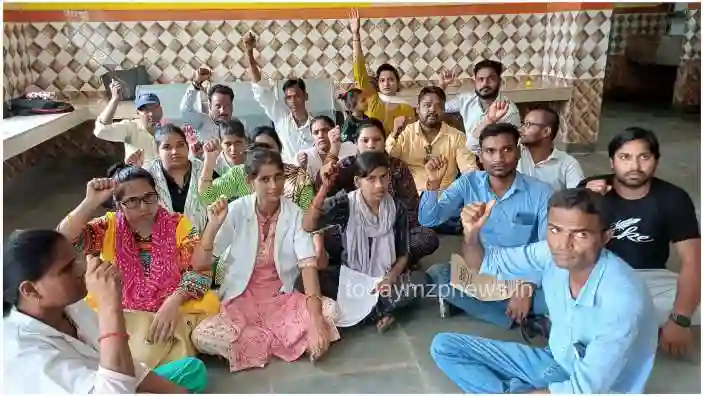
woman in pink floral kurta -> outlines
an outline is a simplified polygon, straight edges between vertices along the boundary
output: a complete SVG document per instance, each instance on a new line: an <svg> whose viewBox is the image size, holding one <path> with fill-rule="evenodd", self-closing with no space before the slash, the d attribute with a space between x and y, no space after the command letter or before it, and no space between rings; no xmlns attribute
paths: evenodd
<svg viewBox="0 0 703 396"><path fill-rule="evenodd" d="M234 202L215 244L215 255L219 257L215 280L220 284L223 303L219 314L201 323L193 333L193 342L202 353L223 356L229 360L231 372L263 366L274 356L289 362L297 360L308 350L313 358L321 356L329 342L339 340L339 334L334 324L338 309L334 301L319 296L319 284L316 277L316 259L311 237L302 230L302 212L295 204L272 191L270 179L282 175L282 163L278 154L267 150L258 150L248 154L247 160L249 177L254 179L255 193ZM306 294L297 293L293 287L298 270L303 271L314 271L313 284L306 284ZM277 262L277 257L296 257L296 262ZM256 236L256 252L251 252L252 245L249 233ZM256 180L262 179L270 180L258 190ZM229 246L229 254L221 255L225 245ZM271 205L270 199L278 200L277 207ZM243 279L249 279L242 291L243 283L238 283ZM253 258L253 267L246 261ZM260 212L271 213L267 217ZM283 177L279 183L282 189ZM292 252L279 252L287 249Z"/></svg>

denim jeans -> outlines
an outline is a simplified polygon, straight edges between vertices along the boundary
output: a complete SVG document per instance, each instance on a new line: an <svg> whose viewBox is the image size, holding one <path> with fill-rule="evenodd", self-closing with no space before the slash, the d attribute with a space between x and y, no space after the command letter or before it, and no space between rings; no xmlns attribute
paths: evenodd
<svg viewBox="0 0 703 396"><path fill-rule="evenodd" d="M465 393L487 394L508 393L524 393L535 390L547 388L549 384L568 380L570 376L554 359L548 348L537 348L514 342L499 341L468 335L452 333L440 333L434 337L431 346L431 354L438 367Z"/></svg>
<svg viewBox="0 0 703 396"><path fill-rule="evenodd" d="M451 265L448 263L440 263L432 266L427 270L427 274L432 278L433 282L437 285L438 297L478 319L488 322L506 330L511 328L513 324L513 320L505 314L510 300L498 301L481 301L458 290L453 288L450 283L450 276ZM532 309L532 313L539 315L546 315L548 311L546 305L543 289L538 287L533 294Z"/></svg>

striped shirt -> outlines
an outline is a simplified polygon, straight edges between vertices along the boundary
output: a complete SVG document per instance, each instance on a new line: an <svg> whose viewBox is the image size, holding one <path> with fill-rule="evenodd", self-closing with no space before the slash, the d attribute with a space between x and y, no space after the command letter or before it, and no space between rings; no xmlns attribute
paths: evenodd
<svg viewBox="0 0 703 396"><path fill-rule="evenodd" d="M222 176L214 180L212 184L205 192L201 194L201 198L206 205L213 203L223 195L230 202L244 196L251 194L252 190L247 181L246 173L244 169L244 165L234 165ZM285 178L283 196L292 199L303 211L308 209L315 195L312 179L305 170L297 166L289 164L284 164L284 176Z"/></svg>

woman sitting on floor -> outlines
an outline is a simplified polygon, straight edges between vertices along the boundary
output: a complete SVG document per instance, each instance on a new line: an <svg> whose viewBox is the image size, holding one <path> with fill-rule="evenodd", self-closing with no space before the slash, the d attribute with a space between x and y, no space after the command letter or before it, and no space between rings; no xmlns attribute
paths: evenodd
<svg viewBox="0 0 703 396"><path fill-rule="evenodd" d="M388 193L403 204L407 215L410 232L409 242L410 246L409 259L412 268L421 258L431 254L439 247L439 238L433 230L420 226L418 219L419 196L410 170L404 162L396 158L388 156L389 164ZM359 153L370 152L385 153L385 132L380 121L374 118L370 118L360 123L356 142ZM328 196L332 196L343 190L349 193L357 188L355 181L355 168L356 156L341 159L337 164L339 171L335 180L329 188ZM325 247L332 258L339 257L339 248L341 241L338 233L329 232L325 234ZM330 163L323 166L322 172L329 172ZM333 145L331 152L336 154L337 148ZM315 184L322 184L319 176Z"/></svg>
<svg viewBox="0 0 703 396"><path fill-rule="evenodd" d="M219 301L213 292L208 292L211 281L210 273L213 265L212 249L214 238L224 219L227 209L226 202L222 199L208 208L209 221L201 237L187 218L182 214L170 212L158 203L159 197L153 177L145 169L131 166L117 172L114 179L94 179L88 183L86 197L59 225L58 230L80 250L90 255L100 255L103 260L117 266L125 274L122 300L132 353L136 360L146 363L150 368L188 356L195 356L195 350L190 339L191 330L205 317L216 314L219 308ZM90 220L94 211L111 195L116 202L117 212L109 212L104 216ZM87 300L99 311L101 307L90 295Z"/></svg>
<svg viewBox="0 0 703 396"><path fill-rule="evenodd" d="M197 232L202 232L207 224L207 206L201 202L197 189L198 183L204 171L203 161L193 157L189 158L189 150L185 135L182 129L172 124L167 124L162 127L158 128L155 137L158 149L158 158L143 164L138 153L128 158L127 164L137 166L143 166L154 178L156 185L156 190L163 206L170 211L183 214L193 223ZM216 173L210 171L207 177L217 177Z"/></svg>
<svg viewBox="0 0 703 396"><path fill-rule="evenodd" d="M243 165L233 166L227 173L214 180L204 175L198 186L202 200L206 203L213 202L221 197L225 197L229 202L252 193L252 188L247 182L247 176ZM314 190L312 179L304 169L298 166L285 163L284 168L284 180L283 196L289 198L301 208L307 210L314 196ZM275 130L268 126L259 126L252 131L251 148L267 148L281 154L282 144ZM205 145L206 156L217 157L219 148L215 142L211 141Z"/></svg>
<svg viewBox="0 0 703 396"><path fill-rule="evenodd" d="M174 393L203 392L207 384L207 374L204 364L196 358L188 358L155 368L152 373L146 367L133 361L128 343L129 338L122 310L122 278L117 268L94 257L88 257L86 275L76 260L76 253L63 235L53 230L15 231L5 243L3 258L3 378L3 394L95 394ZM97 316L84 301L87 291L93 293L103 308Z"/></svg>
<svg viewBox="0 0 703 396"><path fill-rule="evenodd" d="M258 367L264 367L272 356L291 362L300 358L307 350L314 361L325 353L330 343L340 338L334 323L336 315L336 302L320 297L315 252L312 237L302 229L303 211L288 198L281 197L284 186L284 167L280 154L271 150L259 149L248 152L245 167L249 182L255 192L232 203L224 225L217 235L214 254L217 258L216 277L222 302L219 314L202 322L193 332L193 341L200 352L227 358L232 372ZM301 271L306 294L294 291L294 284Z"/></svg>
<svg viewBox="0 0 703 396"><path fill-rule="evenodd" d="M311 122L311 129L314 140L314 147L303 150L298 153L298 164L301 168L305 169L313 180L317 179L320 171L324 163L331 161L335 162L340 158L344 158L356 155L357 151L356 145L351 142L340 142L341 136L340 130L329 117L323 115L314 117ZM334 153L330 151L333 143L337 149Z"/></svg>
<svg viewBox="0 0 703 396"><path fill-rule="evenodd" d="M407 270L409 246L409 236L407 212L403 204L388 193L391 163L386 153L366 152L356 156L355 169L355 184L359 188L349 193L343 191L331 198L326 198L330 183L330 179L334 178L335 168L326 176L322 186L305 218L304 229L309 232L330 226L339 226L342 232L342 267L328 267L326 272L339 271L338 276L327 278L338 281L338 298L344 323L337 324L344 327L356 325L365 319L376 322L378 330L383 332L395 321L394 315L398 309L406 307L419 297L426 280L424 272ZM342 300L355 305L354 314L350 316L346 309L349 305L342 305ZM369 290L359 290L358 284L371 285ZM368 295L377 295L373 299Z"/></svg>

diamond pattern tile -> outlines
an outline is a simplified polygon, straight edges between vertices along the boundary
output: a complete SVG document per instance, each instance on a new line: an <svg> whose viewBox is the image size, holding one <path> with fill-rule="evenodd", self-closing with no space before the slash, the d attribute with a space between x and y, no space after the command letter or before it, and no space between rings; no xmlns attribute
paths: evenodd
<svg viewBox="0 0 703 396"><path fill-rule="evenodd" d="M701 9L695 9L693 10L688 10L687 20L684 32L685 39L684 40L682 60L697 59L701 58Z"/></svg>
<svg viewBox="0 0 703 396"><path fill-rule="evenodd" d="M599 121L601 112L603 89L604 84L603 79L590 79L588 80L573 80L573 84L574 88L571 99L563 106L560 112L564 129L561 134L562 138L561 142L568 144L586 145L595 143L597 141L599 129Z"/></svg>
<svg viewBox="0 0 703 396"><path fill-rule="evenodd" d="M689 60L682 62L677 71L677 77L674 88L674 92L673 103L678 106L687 107L700 107L701 103L701 63L700 58L695 60Z"/></svg>
<svg viewBox="0 0 703 396"><path fill-rule="evenodd" d="M24 23L19 24L4 24L3 45L3 57L4 61L3 70L3 93L5 98L14 98L23 95L28 87L34 82L35 77L30 67L30 57L27 51L27 37L26 33L29 25Z"/></svg>
<svg viewBox="0 0 703 396"><path fill-rule="evenodd" d="M646 35L660 37L666 33L667 25L667 13L630 13L622 14L614 13L612 17L612 27L610 34L609 54L624 54L626 46L626 40L629 35Z"/></svg>
<svg viewBox="0 0 703 396"><path fill-rule="evenodd" d="M113 68L129 68L139 64L144 65L154 80L160 83L183 82L189 79L194 69L204 64L212 68L217 78L226 80L247 79L244 58L239 43L242 36L251 29L260 37L259 62L266 77L277 79L295 76L310 78L327 75L340 82L351 83L352 63L351 37L344 21L335 20L245 21L189 21L88 22L78 15L70 21L50 23L6 24L8 46L19 48L21 40L26 51L16 51L11 63L25 66L30 72L5 71L5 80L15 82L18 76L30 76L28 80L45 89L67 93L78 92L87 93L101 91L100 75ZM434 80L439 69L456 68L462 71L460 78L469 78L472 65L482 58L501 60L506 66L506 76L543 75L567 78L603 78L610 27L610 10L541 14L476 15L472 16L380 19L365 20L363 42L370 71L386 61L400 68L403 85ZM8 84L20 88L27 85L27 78L23 83Z"/></svg>

